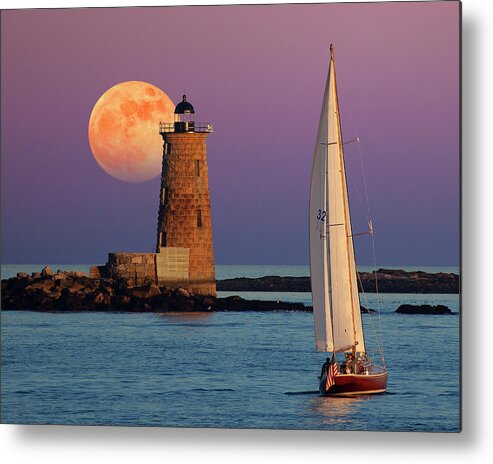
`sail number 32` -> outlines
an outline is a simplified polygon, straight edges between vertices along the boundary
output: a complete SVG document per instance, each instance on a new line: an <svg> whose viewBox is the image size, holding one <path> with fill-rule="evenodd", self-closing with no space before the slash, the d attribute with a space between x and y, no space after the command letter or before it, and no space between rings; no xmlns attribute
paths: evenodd
<svg viewBox="0 0 493 464"><path fill-rule="evenodd" d="M324 223L326 215L326 211L323 211L319 209L318 212L317 216L317 220L323 221Z"/></svg>

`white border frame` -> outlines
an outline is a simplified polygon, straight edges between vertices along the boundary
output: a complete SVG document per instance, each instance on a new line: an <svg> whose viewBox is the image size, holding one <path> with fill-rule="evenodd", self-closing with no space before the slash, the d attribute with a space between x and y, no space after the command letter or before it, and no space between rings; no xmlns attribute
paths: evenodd
<svg viewBox="0 0 493 464"><path fill-rule="evenodd" d="M4 462L15 462L87 464L93 462L146 463L155 461L209 463L300 463L335 462L342 458L362 460L368 463L456 462L483 463L489 460L492 404L489 389L492 376L487 353L481 353L479 341L489 340L493 309L488 305L490 296L489 267L493 262L491 232L493 223L491 215L493 153L488 144L491 129L493 28L491 24L493 2L482 0L463 0L463 70L462 223L463 320L462 333L463 355L463 432L459 434L381 432L354 432L142 428L0 425L0 456ZM234 2L221 0L209 1L152 0L82 1L2 0L1 9L107 6L158 6L188 4L198 5L242 3L267 3L259 1ZM483 365L489 367L480 377L477 373ZM485 359L480 363L476 356L484 355ZM300 0L291 3L314 3ZM273 0L268 3L287 3Z"/></svg>

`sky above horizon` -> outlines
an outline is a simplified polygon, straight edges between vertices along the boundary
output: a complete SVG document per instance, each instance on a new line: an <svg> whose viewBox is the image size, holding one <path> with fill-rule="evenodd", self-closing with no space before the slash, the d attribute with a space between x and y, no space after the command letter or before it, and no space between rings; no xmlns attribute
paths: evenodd
<svg viewBox="0 0 493 464"><path fill-rule="evenodd" d="M108 251L147 252L154 250L160 179L131 184L108 176L93 159L87 136L89 116L99 97L114 84L135 79L157 85L177 104L184 90L195 107L197 121L210 121L215 127L207 142L215 259L217 264L308 264L308 201L312 156L329 59L329 44L334 43L343 134L346 141L359 135L375 235L378 265L458 265L460 256L459 65L459 2L391 2L387 3L304 4L292 5L116 8L1 11L1 231L2 263L105 263ZM345 149L354 233L365 230L364 213L359 201L364 189L358 144L350 144ZM355 241L358 264L372 264L370 241L365 235Z"/></svg>

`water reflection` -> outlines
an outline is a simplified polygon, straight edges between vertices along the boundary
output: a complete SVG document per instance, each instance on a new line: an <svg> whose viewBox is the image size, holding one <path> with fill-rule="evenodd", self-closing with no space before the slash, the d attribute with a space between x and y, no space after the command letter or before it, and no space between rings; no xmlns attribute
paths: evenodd
<svg viewBox="0 0 493 464"><path fill-rule="evenodd" d="M191 322L195 321L206 320L210 320L214 314L210 312L198 312L192 311L190 312L169 312L155 313L156 316L164 319L170 322L175 323Z"/></svg>
<svg viewBox="0 0 493 464"><path fill-rule="evenodd" d="M359 409L359 405L367 398L366 396L348 397L331 397L317 396L309 401L308 412L313 416L319 418L321 423L327 425L334 425L347 423Z"/></svg>

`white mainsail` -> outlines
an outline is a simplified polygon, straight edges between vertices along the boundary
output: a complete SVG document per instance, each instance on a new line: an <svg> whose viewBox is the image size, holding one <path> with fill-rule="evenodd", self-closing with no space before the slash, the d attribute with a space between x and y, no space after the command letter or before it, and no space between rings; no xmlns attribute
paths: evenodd
<svg viewBox="0 0 493 464"><path fill-rule="evenodd" d="M347 189L337 93L333 50L331 46L331 57L313 159L310 195L310 260L312 293L316 346L319 351L338 352L354 348L359 352L365 351L360 309Z"/></svg>
<svg viewBox="0 0 493 464"><path fill-rule="evenodd" d="M309 217L310 227L310 262L312 297L316 343L317 351L333 351L332 327L330 305L328 276L329 268L325 221L328 189L327 184L327 165L328 121L328 104L329 80L327 79L314 152L311 179Z"/></svg>

